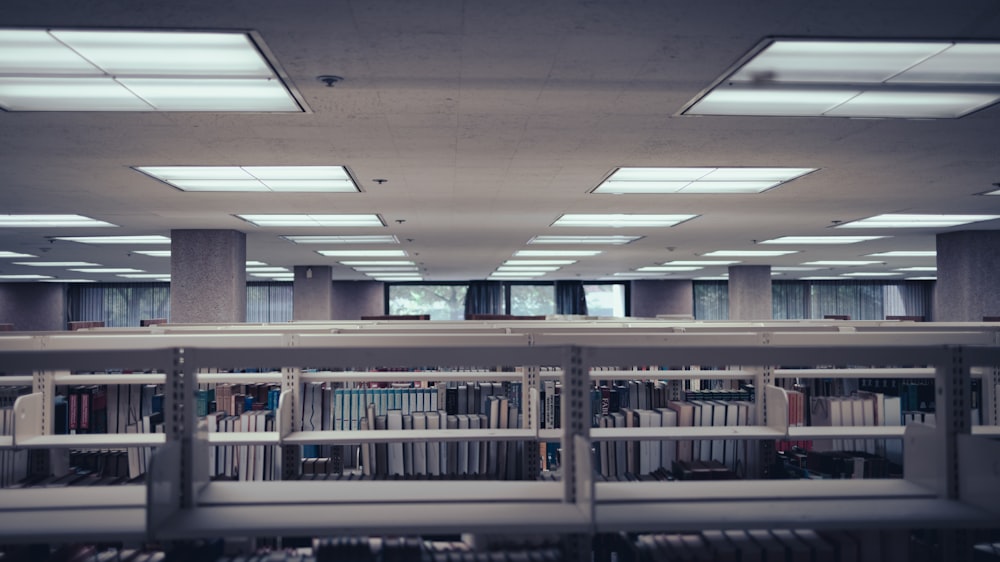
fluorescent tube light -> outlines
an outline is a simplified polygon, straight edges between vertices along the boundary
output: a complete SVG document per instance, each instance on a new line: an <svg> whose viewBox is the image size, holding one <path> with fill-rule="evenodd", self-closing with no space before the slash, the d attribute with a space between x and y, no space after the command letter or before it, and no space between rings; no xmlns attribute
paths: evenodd
<svg viewBox="0 0 1000 562"><path fill-rule="evenodd" d="M526 271L547 272L556 271L562 268L558 266L518 266L502 265L497 267L497 272L511 271L509 272L520 271Z"/></svg>
<svg viewBox="0 0 1000 562"><path fill-rule="evenodd" d="M825 281L834 280L842 281L843 279L842 277L830 276L805 276L800 278L800 280L821 280Z"/></svg>
<svg viewBox="0 0 1000 562"><path fill-rule="evenodd" d="M342 236L283 236L281 237L296 244L398 244L399 241L395 235L344 235Z"/></svg>
<svg viewBox="0 0 1000 562"><path fill-rule="evenodd" d="M514 257L586 257L599 255L603 252L599 250L520 250L514 253Z"/></svg>
<svg viewBox="0 0 1000 562"><path fill-rule="evenodd" d="M897 268L896 267L895 271L909 272L930 272L937 271L937 267L933 266L911 266L913 267Z"/></svg>
<svg viewBox="0 0 1000 562"><path fill-rule="evenodd" d="M641 272L631 271L629 272L617 272L612 274L613 277L633 277L637 278L656 277L662 277L668 274L664 272Z"/></svg>
<svg viewBox="0 0 1000 562"><path fill-rule="evenodd" d="M415 272L420 270L417 266L362 266L358 267L353 267L354 270L362 273L379 272Z"/></svg>
<svg viewBox="0 0 1000 562"><path fill-rule="evenodd" d="M294 280L294 274L289 272L284 273L276 272L261 272L259 273L250 273L251 277L268 278L279 280Z"/></svg>
<svg viewBox="0 0 1000 562"><path fill-rule="evenodd" d="M587 227L609 227L613 228L636 227L671 227L694 218L699 215L636 214L635 214L564 214L554 222L552 226Z"/></svg>
<svg viewBox="0 0 1000 562"><path fill-rule="evenodd" d="M802 265L829 266L864 266L884 263L879 261L851 260L819 260L815 261L804 262Z"/></svg>
<svg viewBox="0 0 1000 562"><path fill-rule="evenodd" d="M880 277L897 276L901 273L887 272L849 272L841 274L842 277Z"/></svg>
<svg viewBox="0 0 1000 562"><path fill-rule="evenodd" d="M118 277L134 279L148 279L167 280L171 279L169 274L143 273L126 273L124 274L117 274Z"/></svg>
<svg viewBox="0 0 1000 562"><path fill-rule="evenodd" d="M68 270L71 271L86 273L143 273L144 270L132 268L72 268Z"/></svg>
<svg viewBox="0 0 1000 562"><path fill-rule="evenodd" d="M255 111L302 112L301 108L247 33L170 31L1 29L0 36L0 104L8 111L30 110L39 111Z"/></svg>
<svg viewBox="0 0 1000 562"><path fill-rule="evenodd" d="M269 264L259 261L253 260L249 260L245 262L245 267L253 267L266 266Z"/></svg>
<svg viewBox="0 0 1000 562"><path fill-rule="evenodd" d="M53 277L49 276L32 274L0 274L0 279L21 280L37 280L50 279Z"/></svg>
<svg viewBox="0 0 1000 562"><path fill-rule="evenodd" d="M934 249L929 251L891 251L869 254L866 256L875 257L935 257L937 253Z"/></svg>
<svg viewBox="0 0 1000 562"><path fill-rule="evenodd" d="M141 166L134 169L184 191L277 192L324 192L345 193L360 192L359 188L345 168L340 166Z"/></svg>
<svg viewBox="0 0 1000 562"><path fill-rule="evenodd" d="M168 250L133 250L131 253L143 255L151 257L170 257L172 251Z"/></svg>
<svg viewBox="0 0 1000 562"><path fill-rule="evenodd" d="M836 228L944 228L992 220L1000 219L1000 215L958 215L936 214L883 214L838 225Z"/></svg>
<svg viewBox="0 0 1000 562"><path fill-rule="evenodd" d="M47 279L41 279L38 281L45 282L68 283L92 283L97 281L90 279L82 279L78 278L70 279L66 279L51 278Z"/></svg>
<svg viewBox="0 0 1000 562"><path fill-rule="evenodd" d="M418 274L413 271L406 271L404 272L369 272L365 274L372 277L383 277L387 278L392 277L412 277Z"/></svg>
<svg viewBox="0 0 1000 562"><path fill-rule="evenodd" d="M405 250L320 250L315 253L329 257L404 257L409 256Z"/></svg>
<svg viewBox="0 0 1000 562"><path fill-rule="evenodd" d="M703 269L703 267L697 266L646 266L644 267L640 267L635 270L637 272L671 272L694 271Z"/></svg>
<svg viewBox="0 0 1000 562"><path fill-rule="evenodd" d="M835 245L840 244L851 244L878 239L885 238L888 236L786 236L773 239L760 241L757 244L799 244L803 245L810 244Z"/></svg>
<svg viewBox="0 0 1000 562"><path fill-rule="evenodd" d="M76 237L54 237L55 240L70 241L89 244L170 244L171 240L169 237L157 235L146 235L144 236L98 236Z"/></svg>
<svg viewBox="0 0 1000 562"><path fill-rule="evenodd" d="M557 265L561 266L570 265L577 263L577 260L553 260L549 259L531 260L527 260L509 259L504 262L503 265L512 266L524 266L547 265Z"/></svg>
<svg viewBox="0 0 1000 562"><path fill-rule="evenodd" d="M372 278L376 281L387 282L419 282L424 280L422 277L417 276L413 277L400 277L396 278L376 277Z"/></svg>
<svg viewBox="0 0 1000 562"><path fill-rule="evenodd" d="M38 256L28 254L20 253L11 251L0 251L0 258L33 258Z"/></svg>
<svg viewBox="0 0 1000 562"><path fill-rule="evenodd" d="M743 263L739 261L723 260L676 260L665 262L661 265L672 266L725 266Z"/></svg>
<svg viewBox="0 0 1000 562"><path fill-rule="evenodd" d="M938 277L932 276L919 276L915 277L908 277L904 280L911 281L936 281Z"/></svg>
<svg viewBox="0 0 1000 562"><path fill-rule="evenodd" d="M510 278L519 277L537 277L541 276L546 275L546 272L534 271L496 271L489 276L494 277L512 277Z"/></svg>
<svg viewBox="0 0 1000 562"><path fill-rule="evenodd" d="M347 266L415 266L416 264L410 260L348 260L346 261L339 261L340 264Z"/></svg>
<svg viewBox="0 0 1000 562"><path fill-rule="evenodd" d="M679 168L675 167L653 168L619 168L592 192L595 193L625 194L702 193L759 193L812 172L815 168L760 168L744 167L722 168Z"/></svg>
<svg viewBox="0 0 1000 562"><path fill-rule="evenodd" d="M825 268L817 267L810 267L788 266L772 266L771 269L773 271L788 272L805 271L815 271L820 270Z"/></svg>
<svg viewBox="0 0 1000 562"><path fill-rule="evenodd" d="M885 118L957 118L997 102L1000 98L1000 43L943 41L802 40L779 39L772 41L739 68L720 79L714 89L688 106L685 114L860 117Z"/></svg>
<svg viewBox="0 0 1000 562"><path fill-rule="evenodd" d="M791 250L719 250L703 254L704 256L731 257L769 257L782 256L797 253L799 251Z"/></svg>
<svg viewBox="0 0 1000 562"><path fill-rule="evenodd" d="M251 215L233 215L238 218L260 227L384 227L385 225L381 218L375 214L255 214Z"/></svg>
<svg viewBox="0 0 1000 562"><path fill-rule="evenodd" d="M701 277L695 277L691 280L702 281L728 281L728 276L703 276Z"/></svg>
<svg viewBox="0 0 1000 562"><path fill-rule="evenodd" d="M36 227L116 227L116 225L84 216L78 215L17 215L7 214L5 215L0 215L0 227L14 227L19 228Z"/></svg>
<svg viewBox="0 0 1000 562"><path fill-rule="evenodd" d="M289 273L288 268L279 266L250 266L244 270L248 273L284 272Z"/></svg>
<svg viewBox="0 0 1000 562"><path fill-rule="evenodd" d="M80 261L67 261L63 262L13 262L17 265L21 265L41 267L77 267L96 266L100 266L100 264Z"/></svg>
<svg viewBox="0 0 1000 562"><path fill-rule="evenodd" d="M546 235L534 236L527 244L595 244L624 245L642 238L641 236L612 235L598 236L568 236Z"/></svg>

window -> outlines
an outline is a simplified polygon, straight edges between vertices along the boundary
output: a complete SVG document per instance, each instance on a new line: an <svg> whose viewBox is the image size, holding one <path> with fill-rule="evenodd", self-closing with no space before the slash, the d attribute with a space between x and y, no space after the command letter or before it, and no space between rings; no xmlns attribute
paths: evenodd
<svg viewBox="0 0 1000 562"><path fill-rule="evenodd" d="M513 284L508 287L510 298L509 314L529 316L546 315L556 314L555 293L555 287L551 285L527 285Z"/></svg>
<svg viewBox="0 0 1000 562"><path fill-rule="evenodd" d="M169 285L165 283L105 283L101 284L70 284L68 293L69 307L69 321L103 321L107 327L138 327L142 319L168 318L170 301L169 294Z"/></svg>
<svg viewBox="0 0 1000 562"><path fill-rule="evenodd" d="M246 322L272 323L293 321L293 284L288 282L254 282L247 284L247 307Z"/></svg>
<svg viewBox="0 0 1000 562"><path fill-rule="evenodd" d="M432 320L464 320L465 295L468 287L464 284L419 285L401 284L389 284L388 289L388 314L393 315L406 315L429 314Z"/></svg>
<svg viewBox="0 0 1000 562"><path fill-rule="evenodd" d="M621 283L611 284L585 284L584 289L586 294L587 314L591 316L614 317L623 317L627 316L626 305L625 284Z"/></svg>

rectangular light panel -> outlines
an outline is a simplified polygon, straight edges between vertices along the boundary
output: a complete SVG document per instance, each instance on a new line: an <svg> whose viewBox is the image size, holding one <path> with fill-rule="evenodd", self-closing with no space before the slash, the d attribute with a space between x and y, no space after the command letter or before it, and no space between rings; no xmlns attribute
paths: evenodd
<svg viewBox="0 0 1000 562"><path fill-rule="evenodd" d="M549 272L561 269L559 266L544 266L540 265L530 266L520 266L502 265L497 268L498 272L530 271L543 272Z"/></svg>
<svg viewBox="0 0 1000 562"><path fill-rule="evenodd" d="M143 255L151 257L170 257L172 251L168 250L133 250L132 253L137 254Z"/></svg>
<svg viewBox="0 0 1000 562"><path fill-rule="evenodd" d="M409 254L404 250L320 250L315 253L329 257L405 257Z"/></svg>
<svg viewBox="0 0 1000 562"><path fill-rule="evenodd" d="M637 272L675 272L694 271L703 269L703 267L697 266L646 266L644 267L640 267L635 270Z"/></svg>
<svg viewBox="0 0 1000 562"><path fill-rule="evenodd" d="M957 215L935 214L883 214L838 225L836 228L944 228L992 220L1000 219L1000 215Z"/></svg>
<svg viewBox="0 0 1000 562"><path fill-rule="evenodd" d="M282 238L297 244L398 244L399 241L395 235L344 235L342 236L283 236Z"/></svg>
<svg viewBox="0 0 1000 562"><path fill-rule="evenodd" d="M34 255L21 253L9 251L0 251L0 258L32 258L37 257Z"/></svg>
<svg viewBox="0 0 1000 562"><path fill-rule="evenodd" d="M362 273L381 272L417 272L419 269L415 266L360 266L352 268L355 270Z"/></svg>
<svg viewBox="0 0 1000 562"><path fill-rule="evenodd" d="M84 216L78 215L47 214L33 215L17 215L7 214L5 215L0 215L0 227L13 227L20 228L43 227L116 227L116 225Z"/></svg>
<svg viewBox="0 0 1000 562"><path fill-rule="evenodd" d="M841 274L842 277L882 277L897 276L901 273L885 272L850 272Z"/></svg>
<svg viewBox="0 0 1000 562"><path fill-rule="evenodd" d="M51 279L51 276L32 274L0 274L0 279L19 280L36 280Z"/></svg>
<svg viewBox="0 0 1000 562"><path fill-rule="evenodd" d="M171 275L167 274L145 273L126 273L124 274L117 274L118 277L134 279L150 279L169 280Z"/></svg>
<svg viewBox="0 0 1000 562"><path fill-rule="evenodd" d="M598 255L603 252L599 250L519 250L513 255L516 257L586 257Z"/></svg>
<svg viewBox="0 0 1000 562"><path fill-rule="evenodd" d="M413 266L417 265L413 261L407 260L349 260L345 261L340 261L339 263L346 266Z"/></svg>
<svg viewBox="0 0 1000 562"><path fill-rule="evenodd" d="M649 168L619 168L592 192L614 194L667 194L672 193L717 194L760 193L814 171L815 168L759 168L745 167L721 168L681 168L673 167Z"/></svg>
<svg viewBox="0 0 1000 562"><path fill-rule="evenodd" d="M66 261L64 262L13 262L17 265L21 265L41 267L77 267L100 266L100 264L80 261Z"/></svg>
<svg viewBox="0 0 1000 562"><path fill-rule="evenodd" d="M92 283L97 281L90 279L82 279L78 278L68 279L48 278L50 279L42 279L39 281L44 282L71 283Z"/></svg>
<svg viewBox="0 0 1000 562"><path fill-rule="evenodd" d="M781 256L798 253L796 250L719 250L703 254L704 256L729 257L772 257Z"/></svg>
<svg viewBox="0 0 1000 562"><path fill-rule="evenodd" d="M809 266L809 265L820 266L864 266L884 263L879 261L853 260L819 260L815 261L804 262L802 265Z"/></svg>
<svg viewBox="0 0 1000 562"><path fill-rule="evenodd" d="M896 267L895 271L911 272L930 272L937 271L937 268L934 266L911 266L913 267L897 268Z"/></svg>
<svg viewBox="0 0 1000 562"><path fill-rule="evenodd" d="M757 244L786 244L807 245L811 244L826 245L853 244L877 239L886 238L886 236L785 236L773 239L760 241Z"/></svg>
<svg viewBox="0 0 1000 562"><path fill-rule="evenodd" d="M385 225L381 218L375 214L253 214L249 215L233 215L238 218L260 227L384 227Z"/></svg>
<svg viewBox="0 0 1000 562"><path fill-rule="evenodd" d="M505 261L503 265L518 266L550 265L556 265L560 266L571 265L578 262L575 260L550 260L546 259L538 260L525 260L511 259Z"/></svg>
<svg viewBox="0 0 1000 562"><path fill-rule="evenodd" d="M134 169L183 191L218 192L307 192L352 193L361 191L344 166L141 166Z"/></svg>
<svg viewBox="0 0 1000 562"><path fill-rule="evenodd" d="M726 115L815 116L873 118L958 118L1000 101L1000 43L947 41L796 40L780 39L772 41L738 69L717 81L717 86L690 105L685 114Z"/></svg>
<svg viewBox="0 0 1000 562"><path fill-rule="evenodd" d="M144 270L132 268L71 268L70 271L86 273L143 273Z"/></svg>
<svg viewBox="0 0 1000 562"><path fill-rule="evenodd" d="M694 218L699 215L638 214L637 214L564 214L554 222L552 226L569 227L609 227L614 228L637 227L671 227Z"/></svg>
<svg viewBox="0 0 1000 562"><path fill-rule="evenodd" d="M727 266L741 263L740 261L726 260L676 260L665 262L661 265L674 266Z"/></svg>
<svg viewBox="0 0 1000 562"><path fill-rule="evenodd" d="M642 238L641 236L612 235L602 236L569 236L547 235L534 236L527 244L592 244L623 245Z"/></svg>
<svg viewBox="0 0 1000 562"><path fill-rule="evenodd" d="M289 273L289 271L286 267L276 266L249 266L244 270L248 273L281 272Z"/></svg>
<svg viewBox="0 0 1000 562"><path fill-rule="evenodd" d="M171 240L169 237L157 235L149 235L147 236L98 236L76 237L53 237L57 240L68 241L90 244L170 244Z"/></svg>
<svg viewBox="0 0 1000 562"><path fill-rule="evenodd" d="M204 111L303 112L302 108L247 33L236 32L23 29L0 29L0 106L9 111Z"/></svg>
<svg viewBox="0 0 1000 562"><path fill-rule="evenodd" d="M931 250L929 251L891 251L869 254L866 256L875 257L936 257L936 250Z"/></svg>
<svg viewBox="0 0 1000 562"><path fill-rule="evenodd" d="M492 272L491 277L535 277L542 276L546 274L546 272L536 271L497 271L493 273Z"/></svg>

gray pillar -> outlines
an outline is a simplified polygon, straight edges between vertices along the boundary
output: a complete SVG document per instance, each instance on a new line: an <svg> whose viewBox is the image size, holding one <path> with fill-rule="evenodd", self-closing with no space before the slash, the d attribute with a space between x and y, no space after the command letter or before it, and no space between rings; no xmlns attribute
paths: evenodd
<svg viewBox="0 0 1000 562"><path fill-rule="evenodd" d="M650 318L658 316L667 316L688 317L693 319L694 311L693 282L689 280L633 280L630 287L631 299L630 311L632 316Z"/></svg>
<svg viewBox="0 0 1000 562"><path fill-rule="evenodd" d="M240 323L246 321L246 235L242 232L231 230L172 230L171 235L171 286L170 321L174 323Z"/></svg>
<svg viewBox="0 0 1000 562"><path fill-rule="evenodd" d="M937 280L935 290L934 321L982 321L984 316L1000 316L1000 238L1000 231L961 231L937 234Z"/></svg>
<svg viewBox="0 0 1000 562"><path fill-rule="evenodd" d="M730 266L728 284L729 320L769 320L773 318L772 303L771 273L769 265L762 266Z"/></svg>
<svg viewBox="0 0 1000 562"><path fill-rule="evenodd" d="M67 318L66 283L39 283L0 283L0 324L12 324L15 331L59 331L67 329Z"/></svg>
<svg viewBox="0 0 1000 562"><path fill-rule="evenodd" d="M367 281L339 281L333 283L332 319L339 320L358 320L363 316L377 316L385 314L385 286L383 282Z"/></svg>
<svg viewBox="0 0 1000 562"><path fill-rule="evenodd" d="M293 320L297 321L324 320L331 320L333 316L333 295L332 266L294 266L293 302Z"/></svg>

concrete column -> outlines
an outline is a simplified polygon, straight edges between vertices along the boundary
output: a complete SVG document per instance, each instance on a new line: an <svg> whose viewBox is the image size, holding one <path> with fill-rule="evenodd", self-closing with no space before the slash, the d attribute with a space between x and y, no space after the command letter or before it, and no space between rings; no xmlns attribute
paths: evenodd
<svg viewBox="0 0 1000 562"><path fill-rule="evenodd" d="M729 266L728 289L729 319L749 321L756 320L769 320L773 318L771 276L770 265L762 266Z"/></svg>
<svg viewBox="0 0 1000 562"><path fill-rule="evenodd" d="M337 320L358 320L363 316L376 316L385 314L385 286L383 282L367 281L340 281L333 282L332 319Z"/></svg>
<svg viewBox="0 0 1000 562"><path fill-rule="evenodd" d="M67 329L67 313L66 284L62 283L0 283L0 324L12 324L15 331L59 331Z"/></svg>
<svg viewBox="0 0 1000 562"><path fill-rule="evenodd" d="M240 323L246 321L246 235L242 232L231 230L172 230L171 235L171 290L170 323Z"/></svg>
<svg viewBox="0 0 1000 562"><path fill-rule="evenodd" d="M294 266L293 302L293 320L298 321L323 320L331 320L333 316L333 299L332 266Z"/></svg>
<svg viewBox="0 0 1000 562"><path fill-rule="evenodd" d="M984 316L1000 316L1000 231L960 231L938 234L936 238L937 252L937 280L935 290L934 321L982 321Z"/></svg>
<svg viewBox="0 0 1000 562"><path fill-rule="evenodd" d="M693 318L694 312L693 281L689 280L635 280L631 282L630 293L631 304L630 309L632 317L639 317L650 318L662 315Z"/></svg>

